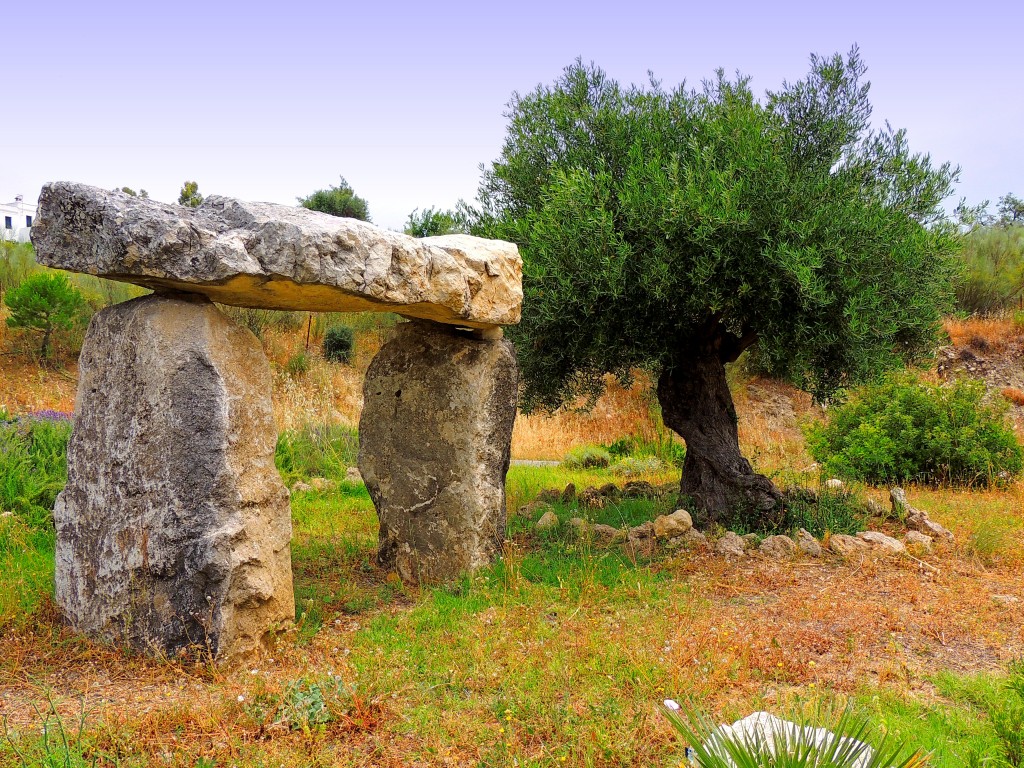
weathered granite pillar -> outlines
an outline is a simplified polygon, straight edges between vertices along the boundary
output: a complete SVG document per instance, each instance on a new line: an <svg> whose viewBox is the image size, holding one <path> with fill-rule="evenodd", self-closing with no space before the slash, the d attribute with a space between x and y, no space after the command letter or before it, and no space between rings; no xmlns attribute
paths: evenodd
<svg viewBox="0 0 1024 768"><path fill-rule="evenodd" d="M255 336L226 319L206 297L180 295L172 297L148 296L102 310L92 320L82 349L74 425L68 451L68 484L56 502L56 601L72 625L86 634L161 653L172 653L187 646L206 647L221 658L256 650L271 630L294 618L290 549L291 527L289 497L273 462L276 432L272 416L270 367Z"/></svg>
<svg viewBox="0 0 1024 768"><path fill-rule="evenodd" d="M516 412L518 370L512 343L499 337L481 339L446 326L417 321L398 326L395 338L385 345L370 364L364 384L364 405L360 423L359 467L380 519L379 563L395 570L404 581L425 583L446 581L491 562L499 552L505 536L505 479L509 464L512 429Z"/></svg>

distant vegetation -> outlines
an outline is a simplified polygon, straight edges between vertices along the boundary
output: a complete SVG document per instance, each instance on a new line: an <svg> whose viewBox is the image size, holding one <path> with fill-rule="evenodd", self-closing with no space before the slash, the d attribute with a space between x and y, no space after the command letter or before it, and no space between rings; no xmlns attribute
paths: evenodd
<svg viewBox="0 0 1024 768"><path fill-rule="evenodd" d="M345 178L341 177L338 185L319 190L304 198L299 198L298 202L305 208L341 217L353 218L369 222L371 220L367 201L357 195Z"/></svg>
<svg viewBox="0 0 1024 768"><path fill-rule="evenodd" d="M469 232L471 225L471 213L465 203L460 201L454 210L439 210L432 207L421 210L417 208L409 216L404 228L406 234L416 237L426 237Z"/></svg>
<svg viewBox="0 0 1024 768"><path fill-rule="evenodd" d="M1020 307L1024 301L1024 224L1014 224L1009 226L990 226L978 228L965 237L962 258L963 274L956 290L957 308L966 313L990 314Z"/></svg>
<svg viewBox="0 0 1024 768"><path fill-rule="evenodd" d="M960 380L944 386L919 380L913 373L901 372L889 375L882 383L867 386L854 394L848 402L833 411L827 423L813 425L808 432L808 449L826 473L877 484L915 482L975 487L1006 483L1021 473L1024 453L1006 414L1005 400L987 401L984 382Z"/></svg>

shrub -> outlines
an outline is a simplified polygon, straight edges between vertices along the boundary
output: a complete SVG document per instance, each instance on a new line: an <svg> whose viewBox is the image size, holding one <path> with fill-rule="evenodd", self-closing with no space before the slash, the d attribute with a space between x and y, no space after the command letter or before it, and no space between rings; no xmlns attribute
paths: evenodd
<svg viewBox="0 0 1024 768"><path fill-rule="evenodd" d="M34 259L34 252L32 246L27 243L16 243L8 241L0 240L0 295L16 288L29 275L39 270Z"/></svg>
<svg viewBox="0 0 1024 768"><path fill-rule="evenodd" d="M73 286L65 275L57 273L37 273L26 277L18 287L7 292L4 300L11 313L6 322L9 327L40 331L42 335L40 354L45 357L48 353L50 340L53 332L59 330L68 331L75 325L85 304L82 294Z"/></svg>
<svg viewBox="0 0 1024 768"><path fill-rule="evenodd" d="M607 450L600 446L581 446L573 449L568 452L561 463L564 468L571 469L602 468L608 467L611 462L611 456Z"/></svg>
<svg viewBox="0 0 1024 768"><path fill-rule="evenodd" d="M672 725L683 738L691 744L692 764L701 768L911 768L928 765L927 757L892 740L887 733L873 745L875 733L866 717L857 716L848 706L829 729L833 735L827 735L818 729L780 720L768 721L759 729L743 734L717 727L707 715L696 710L675 711L676 703L666 701L665 713Z"/></svg>
<svg viewBox="0 0 1024 768"><path fill-rule="evenodd" d="M0 513L11 511L34 529L49 528L54 503L59 492L63 489L67 478L66 455L71 426L65 414L42 413L6 422L0 420Z"/></svg>
<svg viewBox="0 0 1024 768"><path fill-rule="evenodd" d="M815 494L798 488L787 491L785 505L785 521L782 527L783 531L788 533L803 528L819 539L827 533L852 535L864 530L867 516L864 507L850 491L844 488L834 489L822 486Z"/></svg>
<svg viewBox="0 0 1024 768"><path fill-rule="evenodd" d="M966 237L962 256L962 275L956 289L957 307L965 312L986 314L1017 306L1024 283L1024 226L994 226L977 229Z"/></svg>
<svg viewBox="0 0 1024 768"><path fill-rule="evenodd" d="M346 325L333 325L326 331L323 341L323 354L325 359L335 362L350 363L354 348L354 332L352 328Z"/></svg>
<svg viewBox="0 0 1024 768"><path fill-rule="evenodd" d="M1000 482L1020 473L1024 462L1021 447L1006 416L1008 405L1001 398L987 402L984 383L976 381L958 381L945 386L918 381L913 375L905 372L888 376L883 382L860 389L846 404L835 409L827 424L817 424L808 429L808 448L826 474L852 478L875 484L913 481L975 487Z"/></svg>

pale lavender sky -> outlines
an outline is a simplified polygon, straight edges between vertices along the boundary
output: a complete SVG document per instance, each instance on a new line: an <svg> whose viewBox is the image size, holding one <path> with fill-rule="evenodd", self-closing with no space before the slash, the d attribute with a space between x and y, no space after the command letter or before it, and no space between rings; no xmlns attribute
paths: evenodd
<svg viewBox="0 0 1024 768"><path fill-rule="evenodd" d="M1024 83L1022 73L1024 3L1018 2L718 2L521 2L505 5L477 2L200 2L90 1L1 4L3 111L0 121L0 202L35 197L44 181L66 179L108 187L146 188L155 199L173 202L184 179L198 180L200 192L287 203L346 176L381 226L400 228L411 209L475 198L480 163L495 160L505 133L503 111L511 93L553 81L577 56L595 62L624 83L645 81L649 69L670 86L684 79L694 86L720 66L750 74L759 93L805 74L810 53L844 52L857 42L868 66L876 120L907 128L912 148L964 167L959 193L973 203L1011 191L1024 196Z"/></svg>

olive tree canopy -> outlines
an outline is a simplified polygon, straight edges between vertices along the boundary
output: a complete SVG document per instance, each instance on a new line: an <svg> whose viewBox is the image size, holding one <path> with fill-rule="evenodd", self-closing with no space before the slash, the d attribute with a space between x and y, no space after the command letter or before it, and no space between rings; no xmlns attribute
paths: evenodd
<svg viewBox="0 0 1024 768"><path fill-rule="evenodd" d="M483 172L478 231L518 243L525 262L523 322L515 332L525 384L525 407L551 407L600 392L607 372L625 378L641 367L655 375L664 419L688 444L681 485L705 523L754 512L770 523L781 514L780 495L770 481L755 473L739 451L735 414L723 367L750 348L764 367L821 397L921 355L930 348L942 311L949 301L957 232L940 205L951 192L959 170L910 151L904 131L872 127L865 68L855 47L846 56L812 57L808 76L756 98L748 77L718 75L698 89L665 87L653 78L646 86L622 87L597 67L577 61L554 83L510 100L508 133L500 157Z"/></svg>

